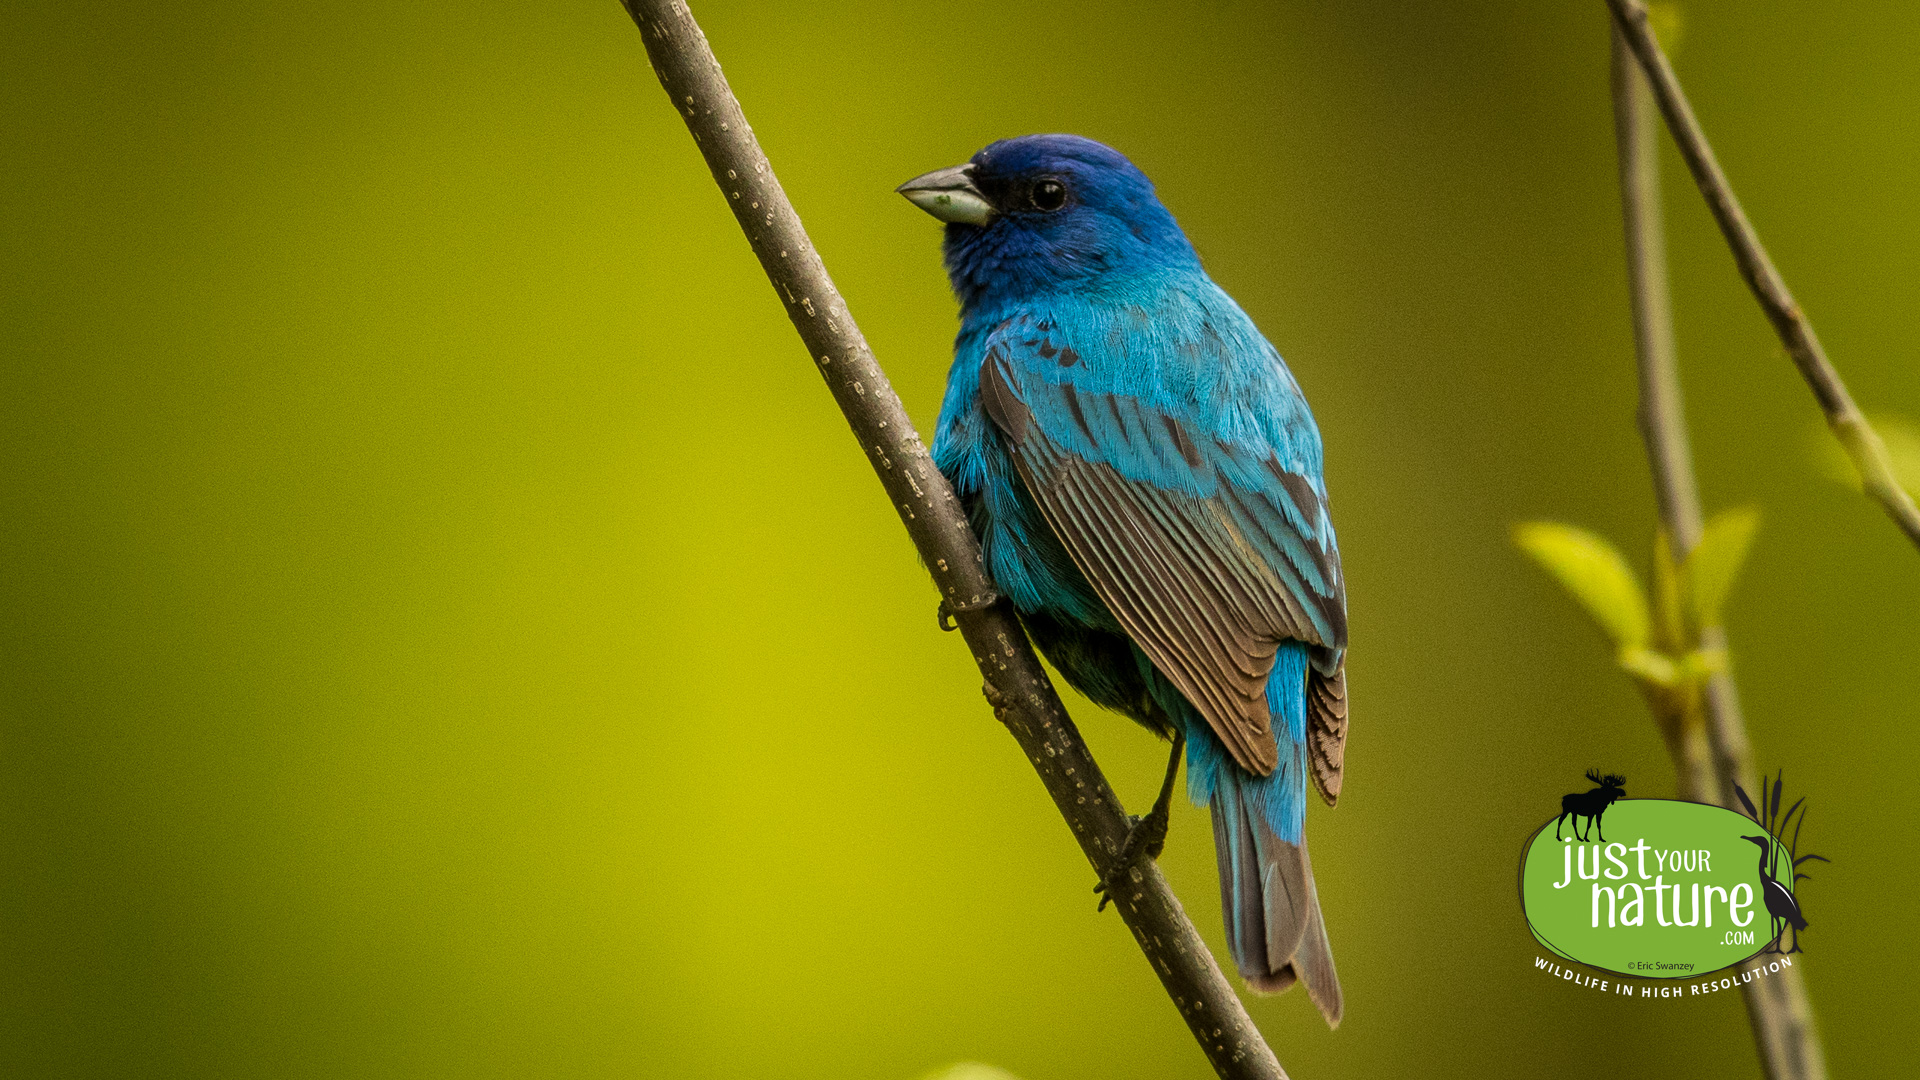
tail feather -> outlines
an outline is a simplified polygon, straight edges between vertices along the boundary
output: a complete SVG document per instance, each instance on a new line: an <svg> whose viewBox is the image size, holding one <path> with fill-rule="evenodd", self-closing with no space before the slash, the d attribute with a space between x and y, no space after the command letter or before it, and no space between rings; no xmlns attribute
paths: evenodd
<svg viewBox="0 0 1920 1080"><path fill-rule="evenodd" d="M1298 844L1279 838L1257 807L1248 786L1259 781L1223 769L1210 799L1229 948L1239 972L1252 990L1276 994L1304 981L1309 996L1331 1026L1337 1026L1342 1016L1342 997L1303 836Z"/></svg>
<svg viewBox="0 0 1920 1080"><path fill-rule="evenodd" d="M1301 862L1306 871L1305 878L1310 914L1303 939L1293 957L1291 966L1305 986L1309 997L1327 1020L1329 1026L1337 1028L1343 1015L1343 998L1322 915L1303 837L1300 849Z"/></svg>
<svg viewBox="0 0 1920 1080"><path fill-rule="evenodd" d="M1224 916L1229 943L1237 968L1252 981L1248 962L1242 959L1242 943L1265 942L1266 936L1265 903L1263 899L1261 861L1249 815L1223 810L1240 804L1237 786L1230 783L1233 792L1217 790L1211 805ZM1277 992L1286 987L1278 985L1266 992ZM1259 951L1264 960L1264 947Z"/></svg>

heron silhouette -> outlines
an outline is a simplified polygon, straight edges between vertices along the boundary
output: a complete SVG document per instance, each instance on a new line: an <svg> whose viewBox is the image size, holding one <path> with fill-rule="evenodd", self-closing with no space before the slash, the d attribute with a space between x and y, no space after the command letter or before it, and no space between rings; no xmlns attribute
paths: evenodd
<svg viewBox="0 0 1920 1080"><path fill-rule="evenodd" d="M1764 831L1761 836L1742 836L1760 847L1758 870L1762 897L1773 921L1774 935L1769 949L1780 953L1780 941L1787 925L1793 928L1792 947L1787 952L1799 952L1798 933L1808 925L1794 892L1800 881L1810 879L1810 875L1799 871L1798 866L1809 861L1830 862L1825 857L1815 854L1800 855L1797 850L1800 831L1806 816L1804 797L1796 801L1782 817L1780 810L1783 793L1783 778L1778 772L1770 786L1763 776L1760 785L1761 804L1758 808L1737 782L1733 789L1741 807ZM1791 887L1783 886L1770 872L1778 854L1785 854L1792 874ZM1794 825L1791 845L1777 838L1794 819L1796 810L1800 816Z"/></svg>
<svg viewBox="0 0 1920 1080"><path fill-rule="evenodd" d="M1788 925L1794 930L1792 948L1783 951L1791 953L1801 951L1798 942L1798 932L1808 926L1792 893L1773 876L1769 866L1774 854L1774 841L1769 836L1741 836L1760 847L1758 869L1761 880L1760 887L1765 906L1771 917L1773 935L1771 946L1773 951L1780 952L1779 943Z"/></svg>

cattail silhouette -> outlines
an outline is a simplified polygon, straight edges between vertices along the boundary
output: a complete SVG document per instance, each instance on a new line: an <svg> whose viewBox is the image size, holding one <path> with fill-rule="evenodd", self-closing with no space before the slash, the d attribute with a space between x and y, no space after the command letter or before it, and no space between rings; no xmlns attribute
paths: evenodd
<svg viewBox="0 0 1920 1080"><path fill-rule="evenodd" d="M1804 797L1796 801L1782 817L1779 811L1783 786L1783 774L1778 770L1770 791L1764 777L1761 784L1762 805L1767 808L1763 815L1744 790L1736 783L1733 790L1746 813L1766 830L1764 836L1742 836L1760 847L1758 870L1761 895L1772 919L1773 938L1769 946L1770 951L1781 952L1780 939L1789 927L1793 929L1792 946L1784 952L1801 952L1797 934L1808 926L1799 904L1796 892L1799 880L1811 880L1810 875L1797 870L1799 864L1812 860L1830 862L1825 857L1814 854L1797 855L1797 842L1806 814ZM1772 867L1783 852L1793 873L1792 886L1782 884L1772 873ZM1777 835L1794 816L1797 810L1799 814L1790 844L1779 841Z"/></svg>
<svg viewBox="0 0 1920 1080"><path fill-rule="evenodd" d="M1556 821L1556 839L1561 839L1560 829L1563 822L1572 816L1576 838L1584 842L1589 837L1580 833L1580 823L1583 818L1589 823L1589 832L1599 832L1598 839L1604 843L1604 833L1601 827L1601 818L1608 807L1624 796L1625 777L1613 774L1600 775L1597 769L1589 769L1585 778L1600 786L1586 792L1565 795L1562 800L1563 812Z"/></svg>

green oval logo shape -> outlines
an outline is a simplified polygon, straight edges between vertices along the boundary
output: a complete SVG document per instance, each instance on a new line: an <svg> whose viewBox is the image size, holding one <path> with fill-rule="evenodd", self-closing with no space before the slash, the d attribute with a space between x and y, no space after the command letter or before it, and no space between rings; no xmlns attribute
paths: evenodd
<svg viewBox="0 0 1920 1080"><path fill-rule="evenodd" d="M1576 831L1577 820L1546 822L1525 847L1520 872L1522 906L1535 939L1558 956L1599 969L1641 978L1689 978L1735 965L1766 950L1778 937L1784 920L1769 911L1769 892L1775 909L1781 909L1783 892L1790 900L1793 872L1785 847L1751 819L1718 806L1663 799L1621 799L1606 810L1599 826Z"/></svg>

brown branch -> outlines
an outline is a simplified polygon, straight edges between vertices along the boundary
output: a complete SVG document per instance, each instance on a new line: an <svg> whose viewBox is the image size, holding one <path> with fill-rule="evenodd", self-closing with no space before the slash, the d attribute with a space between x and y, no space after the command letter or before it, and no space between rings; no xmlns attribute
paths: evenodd
<svg viewBox="0 0 1920 1080"><path fill-rule="evenodd" d="M1644 0L1607 0L1616 24L1651 85L1652 92L1678 148L1729 245L1739 269L1860 474L1867 494L1879 502L1913 543L1920 547L1920 509L1896 478L1883 441L1855 405L1844 383L1827 359L1811 325L1785 285L1744 214L1695 117L1668 60L1651 31Z"/></svg>
<svg viewBox="0 0 1920 1080"><path fill-rule="evenodd" d="M1037 772L1097 874L1104 875L1124 843L1130 821L1079 736L1008 605L997 603L978 545L952 489L934 466L910 420L801 226L692 15L678 0L622 0L641 32L652 68L683 119L789 316L894 505L980 667L989 700ZM1284 1080L1285 1074L1153 862L1138 864L1114 905L1219 1076L1236 1080Z"/></svg>
<svg viewBox="0 0 1920 1080"><path fill-rule="evenodd" d="M1664 245L1657 150L1649 94L1617 30L1613 35L1612 87L1627 247L1630 295L1640 382L1639 422L1652 470L1659 513L1676 561L1682 561L1701 538L1703 516L1695 479L1676 363ZM1653 702L1675 764L1680 796L1692 800L1722 802L1695 694L1661 692ZM1726 691L1710 709L1721 708L1739 726L1738 705L1728 678Z"/></svg>
<svg viewBox="0 0 1920 1080"><path fill-rule="evenodd" d="M1702 517L1682 405L1669 307L1653 98L1620 27L1613 34L1612 82L1628 256L1630 290L1641 386L1640 424L1646 441L1663 525L1672 541L1674 559L1683 560L1701 538ZM1712 676L1702 698L1674 695L1660 721L1676 764L1681 797L1731 807L1733 782L1755 791L1750 753L1732 674L1723 669ZM1823 1080L1826 1070L1799 964L1772 978L1747 984L1742 990L1766 1075L1775 1080ZM1702 628L1698 649L1724 652L1727 645L1723 628Z"/></svg>

